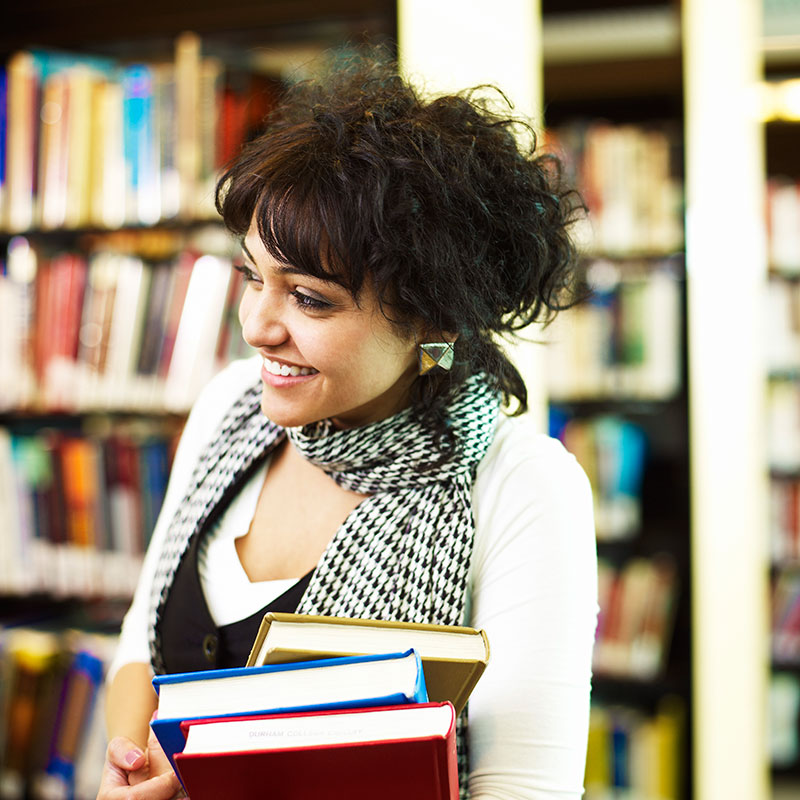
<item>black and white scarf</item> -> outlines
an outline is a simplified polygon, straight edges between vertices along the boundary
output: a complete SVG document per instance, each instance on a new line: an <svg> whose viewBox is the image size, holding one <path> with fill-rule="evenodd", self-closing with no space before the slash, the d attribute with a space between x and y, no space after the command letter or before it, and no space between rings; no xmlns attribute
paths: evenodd
<svg viewBox="0 0 800 800"><path fill-rule="evenodd" d="M152 586L150 640L152 665L156 673L165 671L161 655L160 618L177 568L193 537L207 529L225 508L247 478L285 437L310 461L324 470L340 487L369 496L354 509L332 538L297 609L298 613L459 625L464 621L467 580L474 538L471 492L477 468L494 436L500 397L482 374L469 377L448 407L447 415L455 446L450 452L441 449L436 433L420 421L409 407L393 417L358 428L337 431L328 419L302 427L284 429L268 421L261 412L261 382L247 389L231 408L199 458L185 496L169 527ZM459 724L459 764L462 797L466 797L467 760L464 717Z"/></svg>

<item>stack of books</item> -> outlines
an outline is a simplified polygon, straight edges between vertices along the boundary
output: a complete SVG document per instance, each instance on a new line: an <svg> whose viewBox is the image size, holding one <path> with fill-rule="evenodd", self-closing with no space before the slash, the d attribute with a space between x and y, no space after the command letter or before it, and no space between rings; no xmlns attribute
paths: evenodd
<svg viewBox="0 0 800 800"><path fill-rule="evenodd" d="M433 800L456 800L459 794L455 731L456 719L489 661L489 645L484 631L471 628L275 613L265 615L246 667L156 676L153 681L159 696L158 713L150 725L192 800L256 796L266 785L271 793L287 800L321 796L334 800L380 797L387 800L421 796Z"/></svg>

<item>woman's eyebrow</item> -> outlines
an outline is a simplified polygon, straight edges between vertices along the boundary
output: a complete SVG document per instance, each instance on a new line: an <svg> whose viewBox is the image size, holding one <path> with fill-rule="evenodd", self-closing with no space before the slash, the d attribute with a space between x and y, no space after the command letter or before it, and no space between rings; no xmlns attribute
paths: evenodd
<svg viewBox="0 0 800 800"><path fill-rule="evenodd" d="M322 282L328 284L342 288L345 288L341 282L333 278L326 279L318 276L297 266L285 264L276 264L272 269L279 274L289 274L306 276ZM244 240L241 243L241 248L253 265L257 263L248 248Z"/></svg>

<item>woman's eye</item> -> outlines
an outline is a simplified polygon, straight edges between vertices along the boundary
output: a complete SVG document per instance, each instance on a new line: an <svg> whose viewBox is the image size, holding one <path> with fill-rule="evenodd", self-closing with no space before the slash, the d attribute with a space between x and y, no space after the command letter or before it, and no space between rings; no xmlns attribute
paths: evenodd
<svg viewBox="0 0 800 800"><path fill-rule="evenodd" d="M291 292L291 293L298 305L302 308L309 310L322 310L330 308L332 304L320 299L304 293L296 289Z"/></svg>
<svg viewBox="0 0 800 800"><path fill-rule="evenodd" d="M261 280L257 273L245 263L237 263L233 265L235 270L241 274L245 283L260 283Z"/></svg>

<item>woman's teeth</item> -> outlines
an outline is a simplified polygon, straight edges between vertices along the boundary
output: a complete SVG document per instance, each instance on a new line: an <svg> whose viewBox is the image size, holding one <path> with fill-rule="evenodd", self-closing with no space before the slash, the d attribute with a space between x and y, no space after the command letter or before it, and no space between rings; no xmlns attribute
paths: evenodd
<svg viewBox="0 0 800 800"><path fill-rule="evenodd" d="M319 371L314 369L305 367L291 366L277 362L264 358L263 361L265 370L274 375L287 376L297 376L314 374Z"/></svg>

